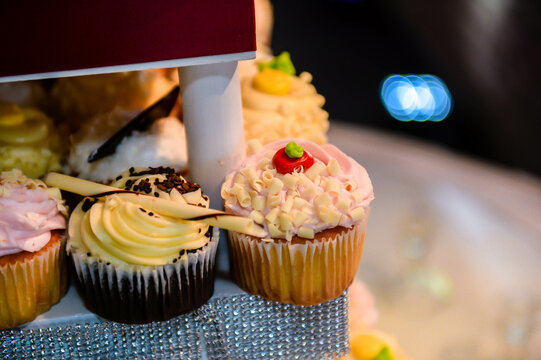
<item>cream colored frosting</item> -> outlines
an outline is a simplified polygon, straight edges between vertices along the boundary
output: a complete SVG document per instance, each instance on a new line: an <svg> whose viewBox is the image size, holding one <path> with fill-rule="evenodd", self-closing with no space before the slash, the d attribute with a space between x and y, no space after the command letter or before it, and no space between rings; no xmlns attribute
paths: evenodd
<svg viewBox="0 0 541 360"><path fill-rule="evenodd" d="M19 168L27 175L34 178L40 177L49 171L53 171L60 170L60 148L58 135L55 131L53 121L43 113L33 108L21 108L22 115L22 119L21 123L7 124L0 123L0 170L10 170L14 168Z"/></svg>
<svg viewBox="0 0 541 360"><path fill-rule="evenodd" d="M0 257L6 255L17 253L24 251L35 252L40 250L51 240L51 230L65 229L65 220L66 210L64 206L58 189L48 188L42 181L26 178L21 171L15 170L0 173Z"/></svg>
<svg viewBox="0 0 541 360"><path fill-rule="evenodd" d="M328 114L322 107L325 101L324 97L316 92L315 87L311 84L312 76L305 72L298 77L294 77L289 94L283 96L267 94L256 89L253 85L253 77L244 77L241 81L241 88L243 107L244 126L247 140L257 139L264 144L284 138L301 138L321 144L326 142L326 133L329 127Z"/></svg>
<svg viewBox="0 0 541 360"><path fill-rule="evenodd" d="M248 157L237 171L230 173L225 180L221 192L227 212L252 218L255 222L263 226L271 238L283 238L290 239L295 235L306 238L313 238L317 232L337 226L350 227L361 222L366 215L366 210L374 197L371 181L365 169L351 158L332 145L328 144L320 146L309 141L297 139L285 139L264 146L256 153ZM275 152L291 141L295 141L314 157L314 165L308 169L302 169L291 174L279 174L271 162Z"/></svg>
<svg viewBox="0 0 541 360"><path fill-rule="evenodd" d="M156 120L148 130L143 132L135 131L129 136L123 139L116 149L114 153L91 163L87 161L89 154L100 146L117 131L129 121L137 115L137 111L128 111L116 108L109 113L98 115L82 126L80 130L71 137L72 144L65 167L66 172L75 174L79 177L98 182L107 182L111 180L117 175L118 171L132 166L139 167L146 167L169 166L181 171L186 169L188 159L186 137L184 126L176 117L168 117Z"/></svg>
<svg viewBox="0 0 541 360"><path fill-rule="evenodd" d="M153 213L131 202L122 200L116 194L111 194L94 203L84 200L76 208L70 217L68 249L74 248L92 255L104 261L116 264L130 264L148 266L166 265L175 262L184 254L184 250L191 250L203 247L210 241L208 234L209 226L199 223ZM118 188L140 192L179 202L202 206L208 208L209 204L208 197L202 194L199 186L187 182L170 168L161 168L148 170L148 168L132 168L118 177L111 185Z"/></svg>

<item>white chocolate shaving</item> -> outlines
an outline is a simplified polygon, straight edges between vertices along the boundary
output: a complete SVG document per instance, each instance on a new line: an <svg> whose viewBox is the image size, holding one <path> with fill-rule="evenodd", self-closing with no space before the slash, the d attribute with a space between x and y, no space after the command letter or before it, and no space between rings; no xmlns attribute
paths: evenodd
<svg viewBox="0 0 541 360"><path fill-rule="evenodd" d="M235 178L234 183L239 185L246 184L248 180L247 180L246 176L242 174L238 174Z"/></svg>
<svg viewBox="0 0 541 360"><path fill-rule="evenodd" d="M319 207L330 204L332 200L331 199L330 195L327 193L321 193L315 200L315 204L319 206Z"/></svg>
<svg viewBox="0 0 541 360"><path fill-rule="evenodd" d="M304 238L313 239L314 237L314 230L310 228L303 226L299 227L298 236Z"/></svg>
<svg viewBox="0 0 541 360"><path fill-rule="evenodd" d="M271 165L271 164L270 160L266 158L262 158L258 163L258 168L262 170L266 170L269 169L269 165Z"/></svg>
<svg viewBox="0 0 541 360"><path fill-rule="evenodd" d="M292 227L292 216L286 213L282 212L279 214L279 218L280 228L282 231L286 231L291 229Z"/></svg>
<svg viewBox="0 0 541 360"><path fill-rule="evenodd" d="M198 190L186 193L181 196L186 200L186 202L193 205L197 205L198 204L200 199L201 199L201 189L199 188Z"/></svg>
<svg viewBox="0 0 541 360"><path fill-rule="evenodd" d="M333 227L338 225L342 216L342 215L340 212L333 208L331 208L329 213L328 220L327 220Z"/></svg>
<svg viewBox="0 0 541 360"><path fill-rule="evenodd" d="M307 200L310 199L314 197L316 193L316 188L315 186L311 186L306 188L301 192L302 199L303 198Z"/></svg>
<svg viewBox="0 0 541 360"><path fill-rule="evenodd" d="M338 200L336 204L336 207L341 210L346 211L350 208L351 203L351 199L344 197L340 196L339 198L338 196Z"/></svg>
<svg viewBox="0 0 541 360"><path fill-rule="evenodd" d="M255 223L262 224L265 222L265 218L261 212L256 210L254 210L249 214L249 218L253 220L254 220Z"/></svg>
<svg viewBox="0 0 541 360"><path fill-rule="evenodd" d="M339 194L341 186L341 183L338 181L334 179L330 179L326 182L325 186L326 190L330 193L335 194Z"/></svg>
<svg viewBox="0 0 541 360"><path fill-rule="evenodd" d="M265 217L266 220L270 223L274 223L277 218L277 217L279 213L279 209L277 208L273 208Z"/></svg>
<svg viewBox="0 0 541 360"><path fill-rule="evenodd" d="M268 170L264 170L261 176L261 178L264 183L267 187L274 178L276 173L276 170L274 169L266 169Z"/></svg>
<svg viewBox="0 0 541 360"><path fill-rule="evenodd" d="M285 174L283 180L284 185L290 189L296 189L297 185L297 184L299 181L299 177L295 175L289 174Z"/></svg>
<svg viewBox="0 0 541 360"><path fill-rule="evenodd" d="M342 170L337 160L333 158L334 159L331 159L327 165L327 169L329 173L331 176L335 176L339 175L342 171Z"/></svg>
<svg viewBox="0 0 541 360"><path fill-rule="evenodd" d="M291 210L293 206L294 198L290 196L289 195L286 199L286 201L282 204L281 209L284 212L289 213Z"/></svg>
<svg viewBox="0 0 541 360"><path fill-rule="evenodd" d="M308 214L307 214L303 212L297 212L294 217L293 219L293 223L295 227L298 227L305 222L305 221L308 217Z"/></svg>
<svg viewBox="0 0 541 360"><path fill-rule="evenodd" d="M247 142L248 154L251 155L256 153L260 151L263 145L261 143L258 139L252 139Z"/></svg>
<svg viewBox="0 0 541 360"><path fill-rule="evenodd" d="M363 207L359 207L354 209L349 212L349 216L351 217L353 221L358 221L362 219L364 217L365 213L364 209Z"/></svg>
<svg viewBox="0 0 541 360"><path fill-rule="evenodd" d="M323 175L323 172L326 172L326 166L321 163L314 163L309 169L304 172L304 173L309 179L313 180L318 175Z"/></svg>
<svg viewBox="0 0 541 360"><path fill-rule="evenodd" d="M267 207L278 207L281 203L281 198L280 194L270 194L267 196L266 203Z"/></svg>
<svg viewBox="0 0 541 360"><path fill-rule="evenodd" d="M265 205L265 199L263 196L259 195L255 197L254 197L252 201L252 208L255 210L260 211L264 209Z"/></svg>
<svg viewBox="0 0 541 360"><path fill-rule="evenodd" d="M260 192L262 189L264 185L263 181L261 179L257 178L253 177L255 178L250 178L250 184L255 191Z"/></svg>
<svg viewBox="0 0 541 360"><path fill-rule="evenodd" d="M353 192L352 195L355 202L358 203L362 201L364 196L362 192L359 190L357 190Z"/></svg>
<svg viewBox="0 0 541 360"><path fill-rule="evenodd" d="M185 203L187 202L185 199L176 188L173 188L170 193L170 198L172 201Z"/></svg>
<svg viewBox="0 0 541 360"><path fill-rule="evenodd" d="M269 195L270 194L273 195L279 193L282 189L284 184L283 183L280 179L276 178L273 178L269 185L267 190Z"/></svg>
<svg viewBox="0 0 541 360"><path fill-rule="evenodd" d="M251 200L250 196L246 190L239 184L235 184L233 188L237 198L237 200L242 207L247 207L251 204Z"/></svg>
<svg viewBox="0 0 541 360"><path fill-rule="evenodd" d="M293 205L295 209L301 209L307 205L308 205L308 202L304 199L299 197L295 197L297 198L294 198L294 202Z"/></svg>
<svg viewBox="0 0 541 360"><path fill-rule="evenodd" d="M280 237L285 235L285 232L282 231L278 229L278 227L272 223L268 223L267 225L269 230L270 235L274 237Z"/></svg>

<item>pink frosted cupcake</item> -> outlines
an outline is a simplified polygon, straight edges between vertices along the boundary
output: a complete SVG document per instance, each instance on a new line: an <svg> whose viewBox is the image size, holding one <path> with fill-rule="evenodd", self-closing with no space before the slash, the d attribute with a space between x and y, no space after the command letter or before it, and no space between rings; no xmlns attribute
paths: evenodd
<svg viewBox="0 0 541 360"><path fill-rule="evenodd" d="M67 276L65 270L65 238L64 234L66 210L63 205L58 189L49 188L41 181L26 178L19 170L0 173L0 329L10 328L32 320L58 302L67 290Z"/></svg>
<svg viewBox="0 0 541 360"><path fill-rule="evenodd" d="M312 305L333 299L341 294L352 282L361 257L370 202L373 198L373 189L368 175L363 167L332 145L320 145L304 140L282 140L267 145L245 160L241 167L227 176L222 188L222 195L227 212L248 217L264 227L268 234L267 238L258 238L229 231L229 240L232 272L235 280L246 291L276 301L301 305Z"/></svg>

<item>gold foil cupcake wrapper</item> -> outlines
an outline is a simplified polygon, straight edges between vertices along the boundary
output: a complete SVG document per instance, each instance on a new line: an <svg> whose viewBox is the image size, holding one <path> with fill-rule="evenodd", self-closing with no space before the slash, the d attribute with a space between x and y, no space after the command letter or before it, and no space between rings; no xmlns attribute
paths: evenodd
<svg viewBox="0 0 541 360"><path fill-rule="evenodd" d="M196 251L184 254L177 262L161 266L146 266L126 264L118 266L102 261L97 258L77 249L71 249L73 262L78 281L79 292L87 308L106 319L126 323L147 323L153 321L162 321L193 310L202 305L211 297L213 293L215 258L219 237L219 228L213 228L212 238L206 246Z"/></svg>
<svg viewBox="0 0 541 360"><path fill-rule="evenodd" d="M316 235L316 239L300 243L277 241L268 242L242 234L234 232L229 232L229 243L230 259L233 276L238 285L248 292L271 300L298 305L315 305L338 297L352 282L361 258L366 226L366 217L361 223L339 232L334 229L326 230Z"/></svg>
<svg viewBox="0 0 541 360"><path fill-rule="evenodd" d="M67 290L67 275L65 267L65 234L61 239L54 244L49 244L31 257L23 258L14 262L0 265L0 329L5 329L17 326L30 321L40 314L46 311L63 297Z"/></svg>

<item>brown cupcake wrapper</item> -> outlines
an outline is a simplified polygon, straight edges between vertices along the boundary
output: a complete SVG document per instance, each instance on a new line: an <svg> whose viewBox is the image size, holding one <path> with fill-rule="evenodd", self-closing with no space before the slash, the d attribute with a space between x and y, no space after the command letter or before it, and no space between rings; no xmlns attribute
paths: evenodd
<svg viewBox="0 0 541 360"><path fill-rule="evenodd" d="M53 231L53 237L47 245L36 253L24 253L12 255L8 255L12 259L0 262L0 329L11 328L33 320L37 316L47 311L63 297L67 290L68 280L66 268L65 250L66 237L63 231Z"/></svg>
<svg viewBox="0 0 541 360"><path fill-rule="evenodd" d="M362 222L350 228L338 227L317 233L315 239L301 242L289 242L278 239L271 242L236 232L229 231L229 246L230 260L233 277L238 285L246 291L270 300L298 305L315 305L338 297L352 283L361 258L366 226L366 217Z"/></svg>
<svg viewBox="0 0 541 360"><path fill-rule="evenodd" d="M107 263L76 249L71 249L72 263L75 269L77 287L86 307L98 315L112 321L135 324L148 323L154 321L165 321L178 315L192 311L206 303L214 293L215 263L215 258L219 237L218 228L213 228L212 236L210 242L199 250L185 254L175 263L159 266L142 266L125 264L122 267Z"/></svg>

